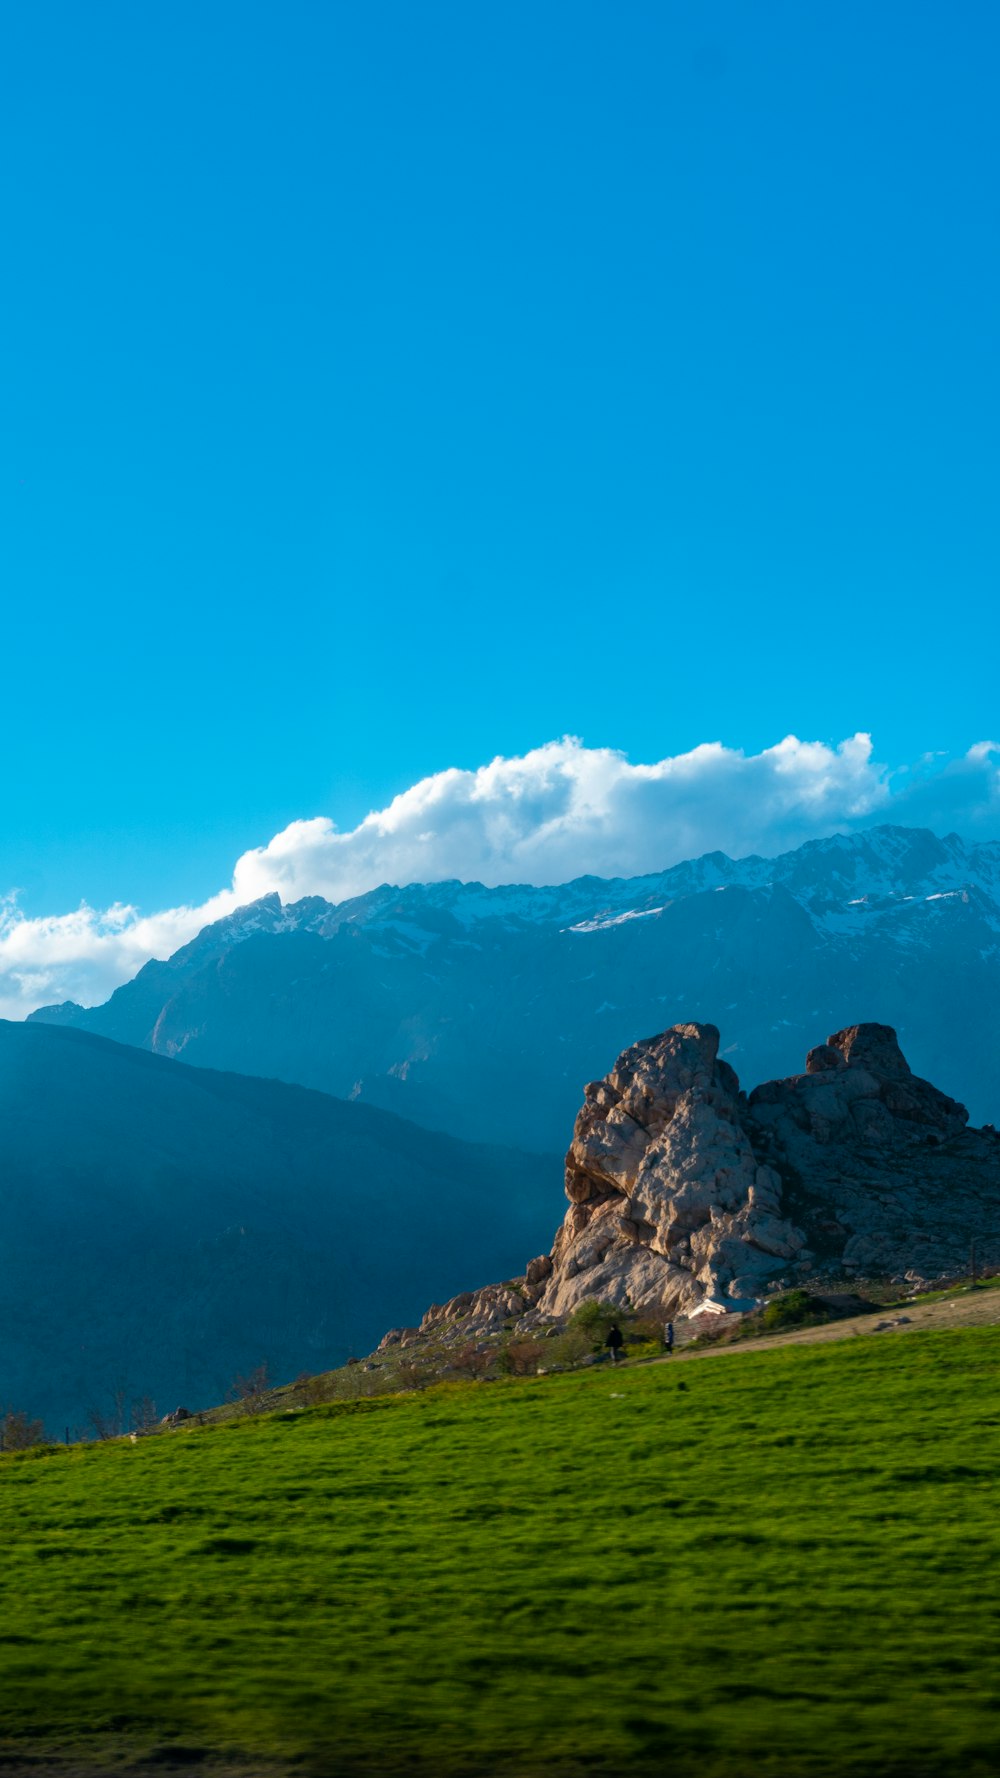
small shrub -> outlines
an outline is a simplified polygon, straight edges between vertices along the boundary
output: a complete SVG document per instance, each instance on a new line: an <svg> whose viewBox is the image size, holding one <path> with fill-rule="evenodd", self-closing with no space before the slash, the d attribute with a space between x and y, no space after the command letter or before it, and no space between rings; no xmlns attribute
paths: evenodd
<svg viewBox="0 0 1000 1778"><path fill-rule="evenodd" d="M152 1434L158 1427L160 1418L158 1414L155 1401L147 1395L134 1399L130 1410L131 1430L140 1435Z"/></svg>
<svg viewBox="0 0 1000 1778"><path fill-rule="evenodd" d="M333 1398L335 1391L332 1379L328 1374L312 1375L304 1374L296 1379L295 1386L296 1397L304 1406L317 1406Z"/></svg>
<svg viewBox="0 0 1000 1778"><path fill-rule="evenodd" d="M266 1412L271 1405L273 1393L267 1364L263 1361L246 1376L239 1375L235 1378L230 1395L245 1415L256 1415Z"/></svg>
<svg viewBox="0 0 1000 1778"><path fill-rule="evenodd" d="M812 1325L828 1319L827 1311L819 1301L804 1290L796 1289L772 1299L761 1312L760 1325L763 1329L770 1332Z"/></svg>
<svg viewBox="0 0 1000 1778"><path fill-rule="evenodd" d="M550 1347L540 1340L528 1338L516 1338L504 1343L498 1355L498 1366L504 1374L517 1376L536 1375L541 1360L550 1354Z"/></svg>
<svg viewBox="0 0 1000 1778"><path fill-rule="evenodd" d="M585 1328L571 1324L546 1341L545 1350L547 1368L572 1367L593 1351L593 1340Z"/></svg>
<svg viewBox="0 0 1000 1778"><path fill-rule="evenodd" d="M580 1329L595 1337L599 1331L605 1335L612 1322L618 1318L619 1311L611 1305L595 1299L586 1299L578 1304L571 1313L569 1320L570 1326Z"/></svg>
<svg viewBox="0 0 1000 1778"><path fill-rule="evenodd" d="M492 1367L495 1355L487 1348L482 1348L471 1343L451 1355L450 1368L461 1376L476 1378L486 1375Z"/></svg>
<svg viewBox="0 0 1000 1778"><path fill-rule="evenodd" d="M32 1420L22 1412L10 1410L0 1419L0 1452L22 1451L43 1444L45 1440L45 1432L43 1424L40 1420Z"/></svg>
<svg viewBox="0 0 1000 1778"><path fill-rule="evenodd" d="M569 1319L569 1329L581 1332L589 1339L589 1350L596 1353L605 1349L608 1331L613 1324L617 1324L622 1332L626 1346L631 1346L637 1337L644 1338L644 1334L637 1335L639 1320L634 1311L594 1299L587 1299L576 1306Z"/></svg>

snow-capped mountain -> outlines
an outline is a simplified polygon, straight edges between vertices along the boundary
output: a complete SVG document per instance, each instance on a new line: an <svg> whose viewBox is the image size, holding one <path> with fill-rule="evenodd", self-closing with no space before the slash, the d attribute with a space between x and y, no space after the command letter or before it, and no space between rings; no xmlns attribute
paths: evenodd
<svg viewBox="0 0 1000 1778"><path fill-rule="evenodd" d="M915 1070L966 1099L976 1121L1000 1117L1000 843L968 845L959 838L888 826L811 843L777 858L732 860L718 852L637 880L582 878L564 885L487 887L456 882L381 888L336 906L316 897L285 906L271 895L209 927L167 961L150 963L101 1008L44 1008L33 1018L73 1025L197 1064L275 1077L372 1102L457 1134L547 1150L564 1146L582 1086L627 1044L687 1018L717 1023L725 1057L747 1081L796 1072L817 1032L864 1018L895 1025Z"/></svg>

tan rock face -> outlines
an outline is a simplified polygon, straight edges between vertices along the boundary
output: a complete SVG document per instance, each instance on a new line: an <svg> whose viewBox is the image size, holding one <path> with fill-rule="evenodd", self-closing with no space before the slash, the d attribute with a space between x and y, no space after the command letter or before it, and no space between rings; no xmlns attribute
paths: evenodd
<svg viewBox="0 0 1000 1778"><path fill-rule="evenodd" d="M982 1265L1000 1265L1000 1140L990 1132L968 1131L966 1109L911 1072L892 1028L868 1022L843 1029L809 1052L804 1074L760 1086L746 1098L733 1071L718 1055L719 1035L713 1025L681 1025L623 1052L606 1080L588 1086L566 1162L567 1213L552 1250L552 1271L541 1283L537 1315L563 1315L588 1296L676 1314L709 1297L734 1303L758 1297L770 1279L810 1272L817 1267L928 1276L961 1269L976 1238Z"/></svg>
<svg viewBox="0 0 1000 1778"><path fill-rule="evenodd" d="M588 1087L566 1162L566 1190L572 1204L552 1249L553 1271L538 1305L541 1314L565 1314L586 1297L597 1295L623 1306L677 1310L701 1300L705 1294L756 1294L768 1276L807 1245L805 1237L781 1216L781 1179L768 1165L759 1163L741 1119L738 1080L733 1070L718 1058L719 1034L714 1025L681 1025L625 1051L606 1080Z"/></svg>
<svg viewBox="0 0 1000 1778"><path fill-rule="evenodd" d="M969 1130L965 1108L910 1071L892 1028L872 1023L846 1027L809 1052L804 1073L741 1093L736 1073L718 1056L719 1032L711 1025L683 1024L625 1050L605 1079L587 1086L566 1161L567 1211L550 1254L531 1262L523 1279L488 1287L427 1312L423 1331L459 1324L476 1332L507 1325L525 1327L566 1314L587 1298L674 1316L710 1298L736 1307L759 1297L769 1281L823 1270L931 1278L964 1268L974 1239L980 1266L1000 1269L1000 1137L990 1129Z"/></svg>

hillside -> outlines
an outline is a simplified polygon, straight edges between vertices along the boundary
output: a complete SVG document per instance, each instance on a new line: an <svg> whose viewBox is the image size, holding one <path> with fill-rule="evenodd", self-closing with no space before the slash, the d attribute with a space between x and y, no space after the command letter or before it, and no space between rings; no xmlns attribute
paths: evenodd
<svg viewBox="0 0 1000 1778"><path fill-rule="evenodd" d="M767 1778L988 1778L1000 1757L996 1612L984 1581L997 1557L1000 1489L990 1444L1000 1328L868 1338L506 1384L453 1386L385 1401L328 1407L128 1442L0 1458L0 1514L17 1529L0 1575L0 1757L13 1778L199 1771L258 1777L427 1778L733 1778L752 1772Z"/></svg>
<svg viewBox="0 0 1000 1778"><path fill-rule="evenodd" d="M266 1360L277 1378L323 1369L373 1345L388 1324L414 1319L431 1294L449 1294L474 1277L515 1271L547 1239L560 1188L556 1162L438 1136L378 1110L284 1084L196 1069L74 1030L0 1022L0 1401L44 1418L52 1430L83 1425L90 1408L110 1413L114 1391L154 1398L162 1411L182 1403L193 1410L223 1396L234 1378Z"/></svg>
<svg viewBox="0 0 1000 1778"><path fill-rule="evenodd" d="M602 1074L610 1057L638 1039L695 1016L726 1031L726 1057L746 1080L788 1075L820 1032L869 1017L894 1025L914 1069L969 1105L974 1122L1000 1121L1000 1038L992 1011L1000 994L1000 844L970 845L921 830L885 827L808 844L777 859L731 860L719 852L657 875L629 880L585 878L560 887L494 887L454 883L381 889L336 907L316 897L285 907L272 895L206 929L168 961L150 963L101 1008L43 1008L34 1019L71 1025L193 1063L282 1079L383 1106L459 1136L552 1151L564 1149L583 1083Z"/></svg>

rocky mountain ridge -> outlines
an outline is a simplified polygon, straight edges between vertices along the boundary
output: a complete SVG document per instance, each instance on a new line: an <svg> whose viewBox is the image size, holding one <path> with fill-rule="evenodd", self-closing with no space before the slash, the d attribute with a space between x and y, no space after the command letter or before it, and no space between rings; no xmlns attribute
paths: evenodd
<svg viewBox="0 0 1000 1778"><path fill-rule="evenodd" d="M336 907L315 896L286 907L272 895L207 928L167 961L151 962L101 1008L41 1008L34 1020L69 1024L195 1064L273 1077L366 1101L459 1136L550 1151L561 1147L576 1105L578 1085L643 1032L687 1017L694 1006L727 1032L726 1057L756 1079L785 1073L820 1029L835 1029L868 1010L892 1021L920 1070L968 1097L978 1118L1000 1117L1000 1033L990 1011L1000 995L1000 844L970 845L921 830L884 827L808 844L777 859L730 860L719 852L652 876L541 887L447 883L379 888Z"/></svg>
<svg viewBox="0 0 1000 1778"><path fill-rule="evenodd" d="M735 1311L750 1309L777 1280L857 1275L908 1277L912 1283L963 1269L974 1239L982 1266L1000 1268L1000 1136L992 1127L969 1129L966 1108L911 1072L891 1027L870 1023L843 1028L808 1053L804 1072L742 1093L736 1073L720 1056L716 1027L691 1022L627 1048L608 1075L587 1087L566 1160L565 1192L570 1204L550 1252L532 1261L523 1276L430 1308L420 1331L458 1329L463 1337L494 1330L510 1319L523 1331L566 1315L587 1298L673 1317L709 1303Z"/></svg>

